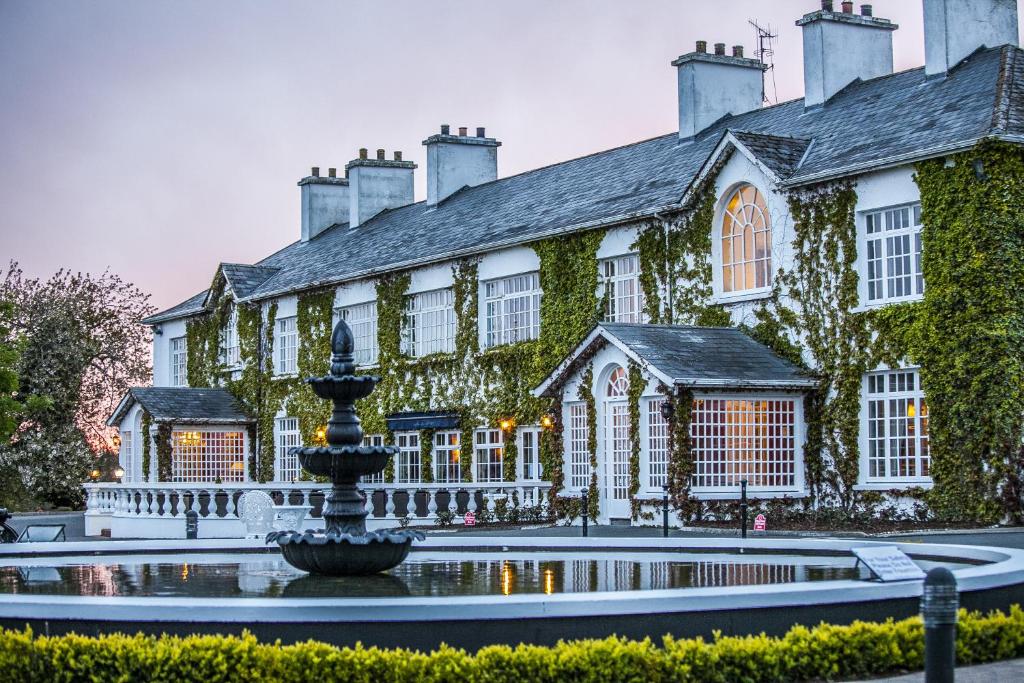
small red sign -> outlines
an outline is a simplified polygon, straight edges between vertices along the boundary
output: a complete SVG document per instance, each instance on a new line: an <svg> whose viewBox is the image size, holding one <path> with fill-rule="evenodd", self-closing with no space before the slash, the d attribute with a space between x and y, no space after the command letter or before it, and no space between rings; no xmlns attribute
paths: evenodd
<svg viewBox="0 0 1024 683"><path fill-rule="evenodd" d="M766 531L766 518L764 514L759 514L755 517L754 524L754 531Z"/></svg>
<svg viewBox="0 0 1024 683"><path fill-rule="evenodd" d="M475 514L471 511L467 511L464 517L464 526L476 526L476 521Z"/></svg>

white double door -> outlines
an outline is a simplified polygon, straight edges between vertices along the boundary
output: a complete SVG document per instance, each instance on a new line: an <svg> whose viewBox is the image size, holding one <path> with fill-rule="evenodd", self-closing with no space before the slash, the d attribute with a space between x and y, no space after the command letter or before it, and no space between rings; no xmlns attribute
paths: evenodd
<svg viewBox="0 0 1024 683"><path fill-rule="evenodd" d="M631 509L629 489L630 481L629 467L631 446L630 423L628 404L626 400L610 400L605 403L603 444L603 480L601 508L601 517L606 518L626 519L631 517Z"/></svg>

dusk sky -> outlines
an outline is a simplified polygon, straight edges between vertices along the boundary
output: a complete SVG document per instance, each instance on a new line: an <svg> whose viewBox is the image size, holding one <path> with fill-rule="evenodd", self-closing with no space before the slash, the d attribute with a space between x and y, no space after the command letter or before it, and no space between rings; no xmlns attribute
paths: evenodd
<svg viewBox="0 0 1024 683"><path fill-rule="evenodd" d="M299 181L314 166L343 168L360 147L400 150L417 164L417 199L424 198L425 154L421 142L441 125L483 127L498 140L500 177L677 130L676 77L670 61L702 39L754 49L754 32L746 21L753 18L778 30L775 59L778 102L802 96L801 35L793 21L820 6L817 0L523 0L505 2L401 0L347 2L0 0L0 261L18 260L29 274L45 276L62 267L96 273L108 268L149 292L158 308L170 306L208 286L218 262L253 262L299 238ZM875 14L901 24L894 37L896 70L923 65L921 0L875 0Z"/></svg>

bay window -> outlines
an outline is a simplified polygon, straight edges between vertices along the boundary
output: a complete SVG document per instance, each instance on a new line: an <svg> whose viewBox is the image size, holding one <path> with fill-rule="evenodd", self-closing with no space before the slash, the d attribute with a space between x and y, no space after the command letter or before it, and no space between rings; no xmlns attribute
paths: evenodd
<svg viewBox="0 0 1024 683"><path fill-rule="evenodd" d="M200 429L174 429L171 434L172 460L172 482L246 482L246 440L245 433L236 429Z"/></svg>

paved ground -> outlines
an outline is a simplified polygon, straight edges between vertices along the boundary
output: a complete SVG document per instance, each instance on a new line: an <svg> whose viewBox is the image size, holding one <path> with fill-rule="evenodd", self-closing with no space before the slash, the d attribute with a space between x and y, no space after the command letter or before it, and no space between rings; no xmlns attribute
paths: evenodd
<svg viewBox="0 0 1024 683"><path fill-rule="evenodd" d="M1014 660L970 667L957 667L955 676L957 683L1009 683L1013 681L1024 681L1024 659ZM874 680L880 683L884 682L903 683L916 683L925 681L923 672L908 675Z"/></svg>

